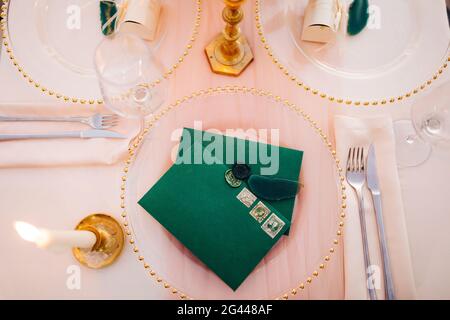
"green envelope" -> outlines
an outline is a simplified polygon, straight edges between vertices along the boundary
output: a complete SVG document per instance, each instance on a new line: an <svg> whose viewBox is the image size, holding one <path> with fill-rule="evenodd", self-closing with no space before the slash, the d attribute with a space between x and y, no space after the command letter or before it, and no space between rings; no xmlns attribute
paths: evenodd
<svg viewBox="0 0 450 320"><path fill-rule="evenodd" d="M236 290L283 234L290 227L290 222L273 207L269 204L262 202L251 194L244 184L236 188L231 187L225 180L225 174L228 169L227 165L219 164L184 164L180 165L174 164L144 196L139 202L142 207L224 281L231 289Z"/></svg>
<svg viewBox="0 0 450 320"><path fill-rule="evenodd" d="M202 159L198 158L199 152L192 147L194 142L201 142L202 146L198 144L196 146L202 149L200 153L204 156L215 152L214 158L221 163L225 163L231 168L232 164L238 162L244 163L250 166L252 173L263 175L270 177L299 181L299 178L303 156L303 151L256 142L189 128L184 128L182 134L178 156L177 163L197 163L201 160L205 163L206 156ZM276 201L266 201L291 222L295 203L295 198ZM271 163L270 162L271 157L278 160L278 164ZM289 228L284 234L289 235ZM214 147L217 142L217 148Z"/></svg>

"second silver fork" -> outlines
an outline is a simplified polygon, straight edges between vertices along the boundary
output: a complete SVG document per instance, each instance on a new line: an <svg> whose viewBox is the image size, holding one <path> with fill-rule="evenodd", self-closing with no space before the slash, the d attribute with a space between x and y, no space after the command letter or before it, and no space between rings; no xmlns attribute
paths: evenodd
<svg viewBox="0 0 450 320"><path fill-rule="evenodd" d="M104 129L108 129L114 126L118 123L118 116L113 114L93 114L95 115L85 117L73 116L54 117L42 116L0 116L0 121L13 121L20 122L25 121L40 122L38 121L47 122L78 122L86 124L92 127L92 128L101 130Z"/></svg>
<svg viewBox="0 0 450 320"><path fill-rule="evenodd" d="M364 148L350 148L348 154L346 176L348 183L355 191L358 198L359 212L362 239L363 243L363 250L366 276L371 266L369 249L366 224L364 205L363 189L366 182L365 171ZM377 300L377 296L375 288L373 287L373 283L369 284L369 281L366 283L370 300Z"/></svg>

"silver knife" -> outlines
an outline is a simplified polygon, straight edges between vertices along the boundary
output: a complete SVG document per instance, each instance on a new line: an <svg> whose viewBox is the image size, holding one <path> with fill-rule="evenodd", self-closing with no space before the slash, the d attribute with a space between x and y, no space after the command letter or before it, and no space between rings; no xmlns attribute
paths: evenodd
<svg viewBox="0 0 450 320"><path fill-rule="evenodd" d="M378 229L378 233L380 244L384 274L385 294L387 300L395 300L395 294L390 263L389 254L387 246L386 237L383 219L382 209L381 192L379 186L379 182L377 173L376 160L374 145L370 145L367 160L367 185L371 192L376 218Z"/></svg>
<svg viewBox="0 0 450 320"><path fill-rule="evenodd" d="M49 139L72 138L80 138L84 139L91 138L105 138L122 139L126 139L126 136L113 131L105 130L87 130L83 131L76 131L54 132L48 133L26 134L0 134L0 141L11 140L36 139Z"/></svg>

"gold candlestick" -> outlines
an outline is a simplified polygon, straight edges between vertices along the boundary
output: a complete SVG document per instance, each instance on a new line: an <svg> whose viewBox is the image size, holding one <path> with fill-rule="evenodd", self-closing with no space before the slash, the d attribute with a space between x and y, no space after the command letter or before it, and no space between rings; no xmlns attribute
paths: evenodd
<svg viewBox="0 0 450 320"><path fill-rule="evenodd" d="M226 22L226 26L220 35L213 40L205 49L212 71L219 74L237 76L253 61L253 54L244 35L242 35L239 25L244 16L241 6L246 0L224 0L226 6L222 13L223 20Z"/></svg>
<svg viewBox="0 0 450 320"><path fill-rule="evenodd" d="M99 269L110 265L117 259L121 252L124 244L124 235L119 223L113 218L104 214L92 214L83 219L75 228L77 230L91 231L96 235L97 241L91 249L73 248L73 253L75 257L81 264L94 269Z"/></svg>

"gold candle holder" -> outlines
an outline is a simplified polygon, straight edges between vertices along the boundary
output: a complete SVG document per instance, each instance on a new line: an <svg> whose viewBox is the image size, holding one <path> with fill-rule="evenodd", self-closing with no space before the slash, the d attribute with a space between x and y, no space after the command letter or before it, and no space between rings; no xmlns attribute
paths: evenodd
<svg viewBox="0 0 450 320"><path fill-rule="evenodd" d="M76 227L75 229L93 232L96 236L97 240L92 249L73 248L73 254L80 263L90 268L97 269L103 268L113 263L119 257L124 245L124 235L120 224L113 218L104 214L92 214L83 219Z"/></svg>
<svg viewBox="0 0 450 320"><path fill-rule="evenodd" d="M219 74L236 76L240 75L245 68L253 61L253 54L249 45L245 37L241 32L239 24L243 19L244 15L243 11L241 7L245 0L224 0L226 6L222 13L223 20L226 22L226 26L220 35L213 40L205 49L206 54L211 67L212 71Z"/></svg>

